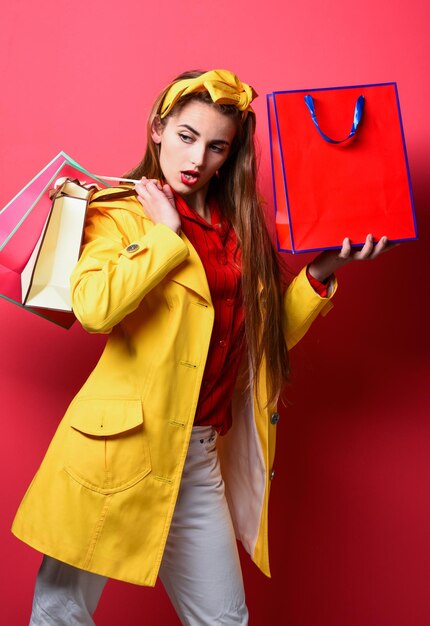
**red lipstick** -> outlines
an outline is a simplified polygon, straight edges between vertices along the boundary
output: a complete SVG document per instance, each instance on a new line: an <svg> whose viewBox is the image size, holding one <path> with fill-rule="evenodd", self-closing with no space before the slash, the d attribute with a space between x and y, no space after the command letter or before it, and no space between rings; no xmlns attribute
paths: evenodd
<svg viewBox="0 0 430 626"><path fill-rule="evenodd" d="M188 170L186 171L182 171L181 174L181 182L186 185L188 186L192 186L198 181L200 174L196 171L192 170Z"/></svg>

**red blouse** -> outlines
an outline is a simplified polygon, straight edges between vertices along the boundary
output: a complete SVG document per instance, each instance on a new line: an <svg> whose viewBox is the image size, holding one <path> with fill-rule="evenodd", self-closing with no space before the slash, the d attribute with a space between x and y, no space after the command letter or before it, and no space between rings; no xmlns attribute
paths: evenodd
<svg viewBox="0 0 430 626"><path fill-rule="evenodd" d="M233 227L222 215L216 201L210 201L211 223L206 222L201 216L188 206L180 196L175 194L176 207L181 217L182 230L197 251L206 273L215 314L213 328L194 424L201 426L211 425L224 435L232 425L231 401L245 342L244 315L242 303L241 280L241 261L240 250L236 250L237 240ZM307 276L313 288L324 298L327 294L327 286L314 279L308 272Z"/></svg>
<svg viewBox="0 0 430 626"><path fill-rule="evenodd" d="M211 220L210 224L188 206L180 196L175 195L176 205L181 217L182 230L195 248L205 269L214 309L214 324L194 424L200 426L211 425L223 434L231 427L231 401L240 362L244 347L244 315L242 303L241 280L241 263L240 250L236 250L237 238L231 225L221 214L216 201L210 202Z"/></svg>

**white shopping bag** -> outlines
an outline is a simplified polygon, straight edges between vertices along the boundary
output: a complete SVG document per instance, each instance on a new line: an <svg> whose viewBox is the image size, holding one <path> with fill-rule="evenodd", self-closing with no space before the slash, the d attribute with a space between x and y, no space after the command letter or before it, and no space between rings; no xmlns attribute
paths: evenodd
<svg viewBox="0 0 430 626"><path fill-rule="evenodd" d="M69 282L71 273L78 260L81 244L86 211L91 195L98 188L94 185L86 186L77 180L65 179L55 193L51 211L40 238L27 265L21 275L22 293L22 301L26 306L64 311L72 311Z"/></svg>

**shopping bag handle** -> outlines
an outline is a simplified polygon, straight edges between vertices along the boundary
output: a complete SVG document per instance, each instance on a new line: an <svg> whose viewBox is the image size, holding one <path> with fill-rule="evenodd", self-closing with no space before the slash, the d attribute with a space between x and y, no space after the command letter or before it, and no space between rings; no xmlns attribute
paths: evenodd
<svg viewBox="0 0 430 626"><path fill-rule="evenodd" d="M316 115L314 102L311 95L305 95L304 99L311 116L312 120L318 131L324 140L332 144L340 144L350 139L355 135L362 116L365 99L363 95L360 95L357 100L355 106L353 122L351 130L348 136L342 140L334 140L329 137L320 129Z"/></svg>
<svg viewBox="0 0 430 626"><path fill-rule="evenodd" d="M102 201L107 201L129 197L133 196L137 196L137 192L134 188L130 188L124 187L122 191L115 192L102 195L97 197L97 202Z"/></svg>

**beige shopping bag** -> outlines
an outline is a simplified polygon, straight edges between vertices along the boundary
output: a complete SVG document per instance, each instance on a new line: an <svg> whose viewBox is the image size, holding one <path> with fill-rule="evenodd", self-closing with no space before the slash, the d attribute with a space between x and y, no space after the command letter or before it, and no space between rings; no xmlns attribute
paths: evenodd
<svg viewBox="0 0 430 626"><path fill-rule="evenodd" d="M81 246L85 216L89 200L97 187L93 185L87 186L77 180L65 179L54 193L52 207L41 236L21 276L22 296L22 302L29 307L51 309L61 311L72 311L69 281L71 273L78 260Z"/></svg>

